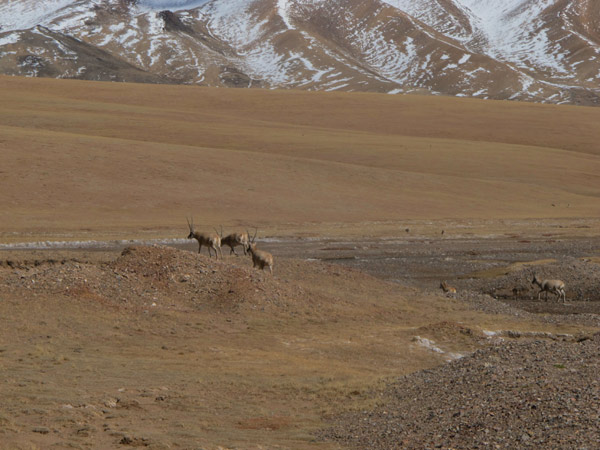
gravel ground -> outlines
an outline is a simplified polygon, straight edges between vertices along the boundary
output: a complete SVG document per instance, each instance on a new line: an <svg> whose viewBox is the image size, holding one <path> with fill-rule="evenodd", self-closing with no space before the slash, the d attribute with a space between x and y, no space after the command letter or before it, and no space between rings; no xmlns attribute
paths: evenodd
<svg viewBox="0 0 600 450"><path fill-rule="evenodd" d="M492 345L446 365L400 378L372 396L380 406L373 410L331 418L332 428L320 433L322 438L357 448L567 448L600 449L600 381L598 374L600 359L600 334L590 338L549 336L542 340L532 332L532 336L508 336ZM458 289L457 298L486 313L520 316L556 324L574 323L586 326L600 327L600 240L596 238L584 239L521 239L517 236L500 239L449 239L351 243L322 246L313 252L315 257L358 268L379 277L435 293L442 279ZM534 273L544 278L559 278L567 284L567 304L559 303L552 297L547 301L537 299L538 289L530 284Z"/></svg>
<svg viewBox="0 0 600 450"><path fill-rule="evenodd" d="M559 323L568 322L591 326L600 326L600 238L560 238L549 236L524 239L517 235L497 238L458 238L444 237L429 239L408 237L395 239L331 240L269 242L264 245L275 254L313 259L355 268L377 277L415 288L432 294L441 292L439 286L442 279L457 288L457 298L468 303L475 309L495 314L506 314L524 317L535 317L544 322ZM551 294L548 301L537 299L538 289L531 283L534 273L544 279L557 278L566 282L567 303L557 302ZM513 288L519 289L515 298Z"/></svg>
<svg viewBox="0 0 600 450"><path fill-rule="evenodd" d="M348 447L377 449L418 448L566 448L593 449L600 448L600 381L598 377L600 366L600 333L589 338L545 340L503 343L480 350L469 356L437 368L416 373L397 379L384 390L373 394L377 398L379 406L374 410L348 414L332 419L333 427L320 433L322 438L336 441Z"/></svg>

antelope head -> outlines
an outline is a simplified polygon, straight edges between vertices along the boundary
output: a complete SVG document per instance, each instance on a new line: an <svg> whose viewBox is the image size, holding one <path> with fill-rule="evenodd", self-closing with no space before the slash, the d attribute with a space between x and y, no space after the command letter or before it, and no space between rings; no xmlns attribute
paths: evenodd
<svg viewBox="0 0 600 450"><path fill-rule="evenodd" d="M186 237L189 239L193 239L194 237L194 233L193 216L190 224L190 220L186 218L188 224L189 230L190 231L188 236Z"/></svg>
<svg viewBox="0 0 600 450"><path fill-rule="evenodd" d="M256 248L255 240L257 235L257 227L255 227L255 232L253 237L249 237L251 236L250 231L246 230L248 237L249 241L248 242L248 249L251 250L249 249L255 250Z"/></svg>
<svg viewBox="0 0 600 450"><path fill-rule="evenodd" d="M221 224L221 230L219 234L219 231L215 228L213 226L213 230L214 229L217 236L221 239L223 239L223 228Z"/></svg>

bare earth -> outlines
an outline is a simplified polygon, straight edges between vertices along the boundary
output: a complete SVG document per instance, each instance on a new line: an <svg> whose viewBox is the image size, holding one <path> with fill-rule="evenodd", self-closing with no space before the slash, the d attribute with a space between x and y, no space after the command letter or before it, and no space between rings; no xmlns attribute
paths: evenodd
<svg viewBox="0 0 600 450"><path fill-rule="evenodd" d="M178 86L146 86L0 78L0 176L0 447L10 449L153 447L157 448L426 448L523 447L596 448L598 443L600 294L599 128L600 110L439 98L215 90ZM188 235L184 217L194 214L199 228L258 229L258 245L275 256L274 276L254 269L248 256L228 256L219 261L197 254L196 243L178 241ZM539 300L531 282L534 273L546 278L562 278L567 286L567 303ZM456 296L445 296L438 287L442 279L458 289Z"/></svg>

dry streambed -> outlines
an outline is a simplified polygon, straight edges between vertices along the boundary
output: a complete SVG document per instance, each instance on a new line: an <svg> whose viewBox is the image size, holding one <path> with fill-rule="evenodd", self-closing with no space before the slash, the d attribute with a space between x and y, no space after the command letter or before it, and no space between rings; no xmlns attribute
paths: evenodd
<svg viewBox="0 0 600 450"><path fill-rule="evenodd" d="M494 337L485 348L441 366L402 377L371 394L379 403L376 408L330 417L332 427L321 432L322 438L358 448L596 448L600 440L600 385L597 374L600 364L600 334L549 334L544 332L504 330L484 333L487 337ZM408 272L419 271L426 276L414 277L412 282L433 293L437 282L429 273L445 273L445 277L458 291L456 296L476 309L490 313L511 315L541 323L564 324L569 323L596 328L600 327L600 269L597 240L480 242L468 247L456 241L451 243L441 240L398 255ZM546 279L562 279L567 285L567 303L559 303L552 294L547 301L538 299L538 289L530 284L534 274ZM429 333L425 345L444 337L444 325L438 324ZM474 333L469 329L459 329L462 335Z"/></svg>

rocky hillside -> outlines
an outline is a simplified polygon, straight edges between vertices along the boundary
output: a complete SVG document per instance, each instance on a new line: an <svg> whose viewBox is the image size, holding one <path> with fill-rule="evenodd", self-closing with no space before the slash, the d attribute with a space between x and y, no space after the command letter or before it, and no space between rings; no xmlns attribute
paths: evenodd
<svg viewBox="0 0 600 450"><path fill-rule="evenodd" d="M161 83L189 83L212 86L281 88L399 93L406 92L577 104L596 104L600 102L600 3L590 0L345 0L155 0L54 0L41 3L30 0L0 0L0 74Z"/></svg>
<svg viewBox="0 0 600 450"><path fill-rule="evenodd" d="M590 337L503 344L487 348L447 365L402 377L378 394L377 399L380 406L372 410L335 417L332 428L323 432L322 436L342 443L344 447L378 449L415 448L595 448L599 440L598 415L600 391L596 375L599 361L600 333Z"/></svg>

